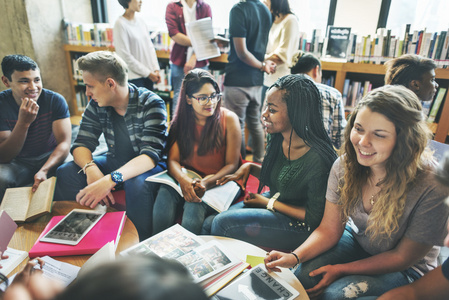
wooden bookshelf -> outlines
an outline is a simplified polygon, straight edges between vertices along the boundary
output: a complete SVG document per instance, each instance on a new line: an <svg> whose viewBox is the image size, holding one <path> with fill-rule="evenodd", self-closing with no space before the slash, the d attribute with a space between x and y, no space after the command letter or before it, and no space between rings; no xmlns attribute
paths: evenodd
<svg viewBox="0 0 449 300"><path fill-rule="evenodd" d="M386 70L384 65L354 63L339 63L322 61L322 71L331 71L335 72L335 87L343 94L344 83L348 73L368 74L377 75L385 75ZM429 126L435 134L434 140L444 143L445 142L449 132L449 93L448 91L443 105L440 119L438 124L429 124ZM439 68L435 70L437 80L449 80L449 69Z"/></svg>

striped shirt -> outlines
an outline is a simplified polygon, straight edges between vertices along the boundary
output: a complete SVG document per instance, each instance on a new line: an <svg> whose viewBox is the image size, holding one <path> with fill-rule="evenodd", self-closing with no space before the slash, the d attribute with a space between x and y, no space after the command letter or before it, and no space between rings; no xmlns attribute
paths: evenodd
<svg viewBox="0 0 449 300"><path fill-rule="evenodd" d="M54 136L52 127L53 121L66 118L70 116L66 100L59 94L43 88L41 94L38 99L39 110L35 120L29 126L26 139L20 153L15 157L20 158L27 158L38 157L55 149L57 142ZM18 121L19 107L13 97L11 89L9 89L0 93L0 131L12 131Z"/></svg>
<svg viewBox="0 0 449 300"><path fill-rule="evenodd" d="M143 154L148 155L157 164L162 156L162 152L165 146L167 135L167 114L164 101L156 94L144 88L138 88L129 82L129 101L127 111L124 118L129 134L130 140L136 156ZM72 154L75 148L80 147L87 147L92 153L99 144L99 136L104 133L109 155L116 156L115 146L114 129L112 121L112 113L114 108L110 106L106 107L99 107L97 103L91 100L88 104L82 118L78 135L71 149Z"/></svg>

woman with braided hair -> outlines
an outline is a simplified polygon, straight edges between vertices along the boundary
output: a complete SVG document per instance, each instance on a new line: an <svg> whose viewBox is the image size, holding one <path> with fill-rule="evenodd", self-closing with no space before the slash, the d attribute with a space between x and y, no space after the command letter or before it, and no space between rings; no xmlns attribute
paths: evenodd
<svg viewBox="0 0 449 300"><path fill-rule="evenodd" d="M320 223L324 211L325 193L329 171L336 157L331 141L324 128L321 116L320 95L313 81L303 75L287 75L277 80L268 90L266 104L262 116L263 124L268 134L268 144L262 166L252 163L243 164L235 174L224 177L218 182L222 184L230 180L243 180L244 186L250 174L260 178L259 193L265 185L271 190L263 194L249 193L243 201L215 217L211 229L211 234L237 238L260 246L287 249L293 249L303 242Z"/></svg>
<svg viewBox="0 0 449 300"><path fill-rule="evenodd" d="M295 273L311 298L340 300L369 296L378 296L389 290L410 283L437 266L437 257L447 231L445 226L449 211L444 203L447 193L434 179L435 162L427 146L431 132L422 117L420 101L412 91L402 86L384 86L370 92L356 106L345 129L343 151L332 167L328 183L324 216L319 226L307 240L291 253L271 251L264 260L268 271L279 271L279 267L298 267Z"/></svg>

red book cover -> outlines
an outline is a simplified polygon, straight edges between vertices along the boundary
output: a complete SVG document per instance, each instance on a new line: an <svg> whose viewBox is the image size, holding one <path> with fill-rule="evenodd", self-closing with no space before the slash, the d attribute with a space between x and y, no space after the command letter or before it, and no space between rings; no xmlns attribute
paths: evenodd
<svg viewBox="0 0 449 300"><path fill-rule="evenodd" d="M122 232L126 218L124 210L119 212L110 212L105 214L102 218L77 245L68 245L44 242L40 242L40 239L65 216L56 216L51 219L29 252L29 257L31 258L45 256L60 256L83 255L95 253L107 243L111 241L114 241L116 245Z"/></svg>

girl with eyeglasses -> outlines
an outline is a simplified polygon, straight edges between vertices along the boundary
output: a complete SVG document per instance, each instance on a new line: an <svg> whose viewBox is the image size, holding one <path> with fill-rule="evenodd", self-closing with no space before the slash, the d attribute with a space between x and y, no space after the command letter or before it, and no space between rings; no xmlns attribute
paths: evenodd
<svg viewBox="0 0 449 300"><path fill-rule="evenodd" d="M186 74L182 84L181 91L176 113L170 127L167 147L168 157L167 165L169 174L179 182L184 196L184 199L173 189L167 185L161 184L155 201L153 213L153 234L160 232L174 224L177 211L183 205L182 226L196 234L200 233L204 219L215 211L200 200L206 190L215 186L217 179L236 171L240 163L240 152L241 132L238 118L236 114L222 107L220 89L217 83L209 72L201 69L194 69ZM182 171L182 167L195 171L203 177L202 181L192 179Z"/></svg>

